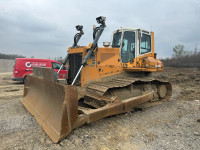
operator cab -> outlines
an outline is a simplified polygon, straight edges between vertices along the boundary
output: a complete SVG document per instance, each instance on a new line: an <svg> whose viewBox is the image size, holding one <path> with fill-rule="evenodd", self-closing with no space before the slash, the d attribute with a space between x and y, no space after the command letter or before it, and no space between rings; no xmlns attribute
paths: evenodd
<svg viewBox="0 0 200 150"><path fill-rule="evenodd" d="M121 29L114 31L113 34L112 47L115 48L120 48L120 54L121 62L123 63L127 63L135 59L135 58L144 54L150 53L152 51L151 48L151 32L146 31L141 29L129 29L121 28Z"/></svg>

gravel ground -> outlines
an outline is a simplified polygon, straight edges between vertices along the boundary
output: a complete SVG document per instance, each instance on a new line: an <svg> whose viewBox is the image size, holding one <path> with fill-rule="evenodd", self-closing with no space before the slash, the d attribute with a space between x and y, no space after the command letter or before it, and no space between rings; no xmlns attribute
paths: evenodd
<svg viewBox="0 0 200 150"><path fill-rule="evenodd" d="M163 73L157 73L154 77L162 79L168 79L173 85L173 93L171 101L162 103L161 105L147 108L142 111L131 112L110 117L100 120L90 124L84 125L72 131L69 136L58 144L53 144L49 137L45 133L35 120L20 102L23 92L23 84L16 82L10 80L12 73L0 73L0 149L28 149L26 150L53 149L90 149L105 150L109 149L114 150L175 150L196 150L200 149L200 122L196 122L200 117L200 111L199 107L200 103L200 69L166 68Z"/></svg>

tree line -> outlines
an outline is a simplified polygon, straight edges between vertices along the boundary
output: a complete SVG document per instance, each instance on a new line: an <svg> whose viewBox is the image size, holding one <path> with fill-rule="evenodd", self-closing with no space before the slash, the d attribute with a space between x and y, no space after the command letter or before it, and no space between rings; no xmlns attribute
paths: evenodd
<svg viewBox="0 0 200 150"><path fill-rule="evenodd" d="M11 59L22 58L26 58L26 56L15 54L6 54L0 53L0 59ZM54 57L50 58L50 56L48 59L54 60L62 63L64 59L62 58L64 57ZM29 57L32 58L36 58L33 56Z"/></svg>
<svg viewBox="0 0 200 150"><path fill-rule="evenodd" d="M26 57L21 55L15 54L6 54L0 53L0 59L11 59L20 58L24 58Z"/></svg>
<svg viewBox="0 0 200 150"><path fill-rule="evenodd" d="M169 58L161 59L162 63L163 61L164 66L171 67L195 67L200 68L200 52L197 48L197 46L194 51L191 51L185 50L184 45L182 45L178 44L180 45L175 45L173 49L173 53L171 58Z"/></svg>

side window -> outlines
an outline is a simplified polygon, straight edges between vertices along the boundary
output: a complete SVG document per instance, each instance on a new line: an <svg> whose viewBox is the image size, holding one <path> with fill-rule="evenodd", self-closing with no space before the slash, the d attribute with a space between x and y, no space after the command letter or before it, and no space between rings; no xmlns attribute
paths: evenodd
<svg viewBox="0 0 200 150"><path fill-rule="evenodd" d="M55 69L60 69L61 65L62 64L56 63L53 62L52 64L52 68Z"/></svg>
<svg viewBox="0 0 200 150"><path fill-rule="evenodd" d="M147 53L151 51L151 36L143 33L142 35L140 47L140 54L143 54Z"/></svg>
<svg viewBox="0 0 200 150"><path fill-rule="evenodd" d="M62 67L62 70L67 70L67 68L66 67Z"/></svg>

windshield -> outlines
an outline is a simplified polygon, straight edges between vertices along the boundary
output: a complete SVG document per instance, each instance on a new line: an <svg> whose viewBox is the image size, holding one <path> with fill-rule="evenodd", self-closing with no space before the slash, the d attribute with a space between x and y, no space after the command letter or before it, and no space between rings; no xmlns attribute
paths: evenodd
<svg viewBox="0 0 200 150"><path fill-rule="evenodd" d="M125 31L124 34L122 46L121 53L121 59L123 63L127 63L135 58L135 32L131 31Z"/></svg>
<svg viewBox="0 0 200 150"><path fill-rule="evenodd" d="M113 38L112 47L117 48L121 47L120 46L121 34L123 33L119 32L115 32L117 33L114 33Z"/></svg>
<svg viewBox="0 0 200 150"><path fill-rule="evenodd" d="M150 35L144 34L143 32L141 40L140 54L144 54L147 53L151 51L151 39Z"/></svg>

